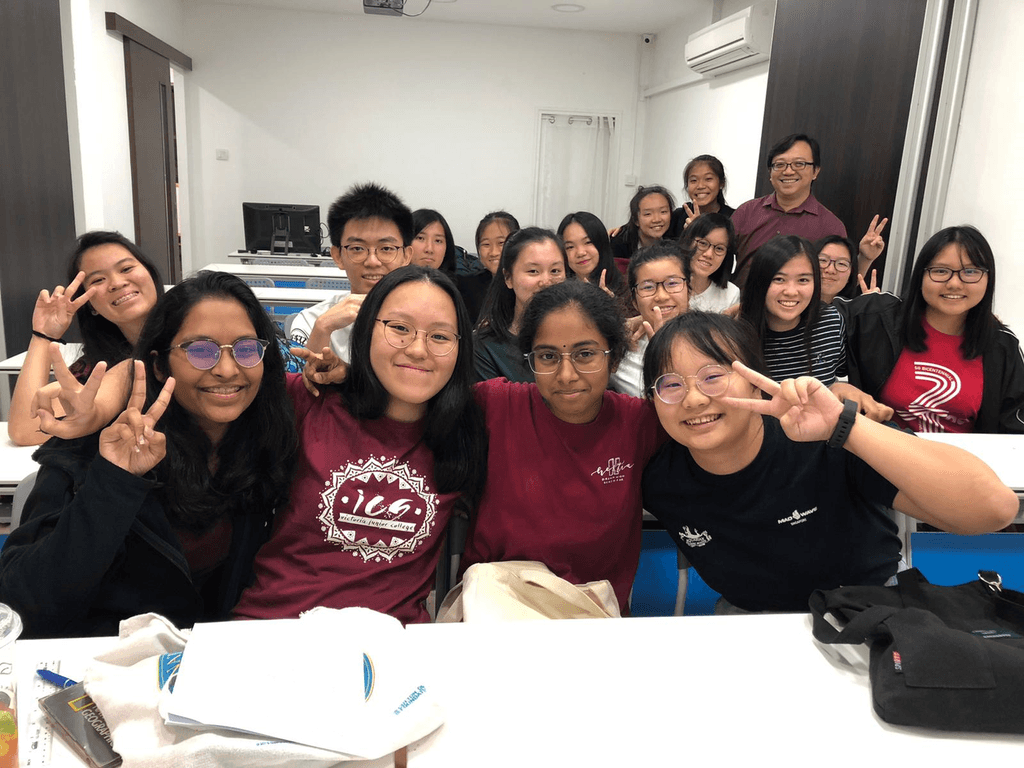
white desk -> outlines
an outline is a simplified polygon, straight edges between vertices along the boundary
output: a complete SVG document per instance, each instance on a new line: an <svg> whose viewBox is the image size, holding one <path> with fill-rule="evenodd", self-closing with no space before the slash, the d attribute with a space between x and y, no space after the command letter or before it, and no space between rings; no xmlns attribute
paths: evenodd
<svg viewBox="0 0 1024 768"><path fill-rule="evenodd" d="M807 614L716 617L659 618L510 623L498 625L425 625L408 627L409 636L431 669L446 713L445 725L409 748L408 768L483 766L493 767L720 765L863 765L865 758L895 765L1016 765L1024 747L1024 737L953 734L890 727L874 715L866 671L834 661L813 642ZM18 641L19 660L36 658L52 641Z"/></svg>
<svg viewBox="0 0 1024 768"><path fill-rule="evenodd" d="M935 433L918 433L922 438L953 445L969 452L980 458L994 470L1002 482L1020 494L1024 494L1024 435L970 433L969 434Z"/></svg>
<svg viewBox="0 0 1024 768"><path fill-rule="evenodd" d="M277 265L248 264L239 262L229 263L213 263L205 265L202 269L206 270L227 272L243 278L250 277L266 277L276 281L301 284L297 287L304 287L307 278L345 278L347 274L328 259L329 266L314 266L294 264Z"/></svg>
<svg viewBox="0 0 1024 768"><path fill-rule="evenodd" d="M306 254L290 253L286 255L273 255L268 252L261 252L254 254L247 251L236 251L228 254L228 258L237 259L244 264L284 265L293 264L315 266L335 266L330 257L313 254Z"/></svg>
<svg viewBox="0 0 1024 768"><path fill-rule="evenodd" d="M16 374L20 372L26 358L27 350L0 362L0 373L9 374ZM69 366L81 356L82 352L82 344L72 342L60 346L62 357Z"/></svg>
<svg viewBox="0 0 1024 768"><path fill-rule="evenodd" d="M11 495L20 481L37 470L39 466L31 457L38 446L17 446L8 439L8 422L0 422L0 495Z"/></svg>
<svg viewBox="0 0 1024 768"><path fill-rule="evenodd" d="M310 307L336 296L340 291L333 290L277 287L273 288L253 287L252 291L262 304L298 306L303 307Z"/></svg>

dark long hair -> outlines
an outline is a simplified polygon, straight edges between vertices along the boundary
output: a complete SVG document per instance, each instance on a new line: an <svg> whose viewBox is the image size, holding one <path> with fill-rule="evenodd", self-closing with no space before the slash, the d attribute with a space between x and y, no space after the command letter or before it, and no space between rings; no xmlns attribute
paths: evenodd
<svg viewBox="0 0 1024 768"><path fill-rule="evenodd" d="M838 244L843 246L848 252L851 264L846 283L836 296L851 299L859 294L859 286L856 277L858 273L858 257L859 251L856 245L848 238L837 235L829 235L813 243L814 255L813 259L820 257L823 248L831 244Z"/></svg>
<svg viewBox="0 0 1024 768"><path fill-rule="evenodd" d="M711 170L718 178L720 187L716 200L721 210L728 207L724 197L727 181L723 164L717 157L707 154L703 154L695 157L689 161L685 167L683 176L687 189L689 185L688 179L692 170L697 164L707 164Z"/></svg>
<svg viewBox="0 0 1024 768"><path fill-rule="evenodd" d="M657 194L665 197L671 214L675 207L675 201L673 196L665 187L658 185L639 187L629 202L629 221L619 236L624 237L630 256L641 246L638 220L640 205L643 199L650 195Z"/></svg>
<svg viewBox="0 0 1024 768"><path fill-rule="evenodd" d="M413 228L415 232L414 239L425 228L435 222L440 223L444 232L446 243L445 254L439 269L450 277L455 274L456 266L456 253L454 239L450 228L444 217L434 209L419 209L413 212Z"/></svg>
<svg viewBox="0 0 1024 768"><path fill-rule="evenodd" d="M506 284L505 278L511 276L513 268L521 253L528 245L550 241L557 246L562 255L565 271L569 270L564 247L559 237L552 231L536 227L527 227L509 235L504 244L498 270L490 283L479 318L477 329L480 333L493 335L506 342L513 338L509 330L514 319L516 298L513 289Z"/></svg>
<svg viewBox="0 0 1024 768"><path fill-rule="evenodd" d="M478 252L483 233L487 226L496 221L505 224L508 231L508 236L510 236L521 228L517 219L510 213L503 210L489 212L480 220L476 229L474 242Z"/></svg>
<svg viewBox="0 0 1024 768"><path fill-rule="evenodd" d="M651 388L659 376L671 370L673 349L677 338L689 343L702 355L727 368L736 360L754 370L767 375L760 342L753 328L746 321L734 319L723 314L691 311L670 319L652 338L645 353L643 368L645 398L652 399Z"/></svg>
<svg viewBox="0 0 1024 768"><path fill-rule="evenodd" d="M164 507L173 525L196 532L206 530L229 509L263 514L286 503L297 445L297 436L291 402L285 390L283 357L275 340L275 326L248 286L235 275L205 271L183 280L158 301L143 327L135 354L146 365L147 409L156 398L170 372L169 347L190 312L205 299L224 299L236 301L244 308L259 338L270 341L263 360L263 377L254 401L229 427L216 449L193 416L173 398L157 428L166 434L167 457L156 466ZM216 451L217 473L210 475L210 457Z"/></svg>
<svg viewBox="0 0 1024 768"><path fill-rule="evenodd" d="M545 318L550 314L567 307L574 307L597 328L609 346L608 371L614 370L622 360L629 346L629 338L624 319L615 300L596 286L585 281L569 280L548 287L538 292L532 299L524 312L521 331L518 338L520 350L524 355L531 352L538 329Z"/></svg>
<svg viewBox="0 0 1024 768"><path fill-rule="evenodd" d="M101 361L106 361L110 367L132 356L132 346L118 326L103 316L94 313L91 307L84 306L75 314L83 342L82 359L88 371ZM111 244L123 247L146 269L153 281L157 300L164 295L163 281L156 267L137 245L116 231L94 230L81 235L69 259L67 275L68 284L78 275L85 252L97 246ZM75 297L79 296L87 289L84 285L76 292Z"/></svg>
<svg viewBox="0 0 1024 768"><path fill-rule="evenodd" d="M734 266L737 246L735 229L730 218L720 213L709 213L698 216L682 234L679 241L684 250L690 253L692 259L694 252L694 241L699 238L705 238L716 229L724 229L727 234L727 253L718 269L710 277L710 282L721 288L726 288Z"/></svg>
<svg viewBox="0 0 1024 768"><path fill-rule="evenodd" d="M348 377L336 389L350 412L356 419L378 419L386 414L391 396L374 372L371 362L372 337L377 327L376 319L387 296L402 284L421 281L437 286L447 294L455 306L459 338L456 364L451 377L441 390L428 401L423 441L434 457L434 481L439 492L464 494L472 507L480 498L486 473L487 439L483 415L472 394L472 384L475 379L472 327L463 299L451 279L439 270L418 266L405 266L387 274L367 296L354 321L351 339L352 353Z"/></svg>
<svg viewBox="0 0 1024 768"><path fill-rule="evenodd" d="M916 352L921 352L927 349L923 324L925 311L927 307L922 291L925 270L944 248L950 245L958 245L964 255L974 266L988 269L988 281L985 293L981 301L968 311L960 349L966 359L972 359L981 355L992 343L995 335L1003 324L993 315L992 307L995 290L996 268L993 251L985 238L974 226L952 226L941 230L932 236L923 246L915 262L903 301L899 324L902 345Z"/></svg>
<svg viewBox="0 0 1024 768"><path fill-rule="evenodd" d="M809 372L811 363L811 341L814 329L820 317L821 310L820 291L820 270L813 247L807 239L794 235L776 237L761 246L752 256L750 269L741 298L740 314L755 330L763 348L768 329L766 303L766 295L774 277L791 259L803 255L807 257L812 268L814 288L810 303L800 316Z"/></svg>
<svg viewBox="0 0 1024 768"><path fill-rule="evenodd" d="M594 269L586 279L595 286L599 284L602 270L605 274L605 285L624 302L628 301L628 291L624 278L615 263L609 237L605 226L595 214L584 211L567 214L558 226L557 233L563 239L565 230L572 222L579 225L598 252L598 261Z"/></svg>

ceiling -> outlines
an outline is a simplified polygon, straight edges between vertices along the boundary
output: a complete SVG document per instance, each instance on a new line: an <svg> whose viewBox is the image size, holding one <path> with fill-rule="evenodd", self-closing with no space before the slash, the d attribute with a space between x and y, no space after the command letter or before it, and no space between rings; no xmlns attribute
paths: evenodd
<svg viewBox="0 0 1024 768"><path fill-rule="evenodd" d="M551 10L558 0L433 0L425 13L417 19L394 19L406 22L426 20L454 23L469 23L627 33L657 32L699 9L712 7L712 0L574 0L585 7L583 12L563 13ZM268 8L353 15L363 15L362 0L214 0L215 3L255 8ZM405 0L405 14L417 14L426 7L428 0ZM208 4L210 0L190 0L196 4Z"/></svg>

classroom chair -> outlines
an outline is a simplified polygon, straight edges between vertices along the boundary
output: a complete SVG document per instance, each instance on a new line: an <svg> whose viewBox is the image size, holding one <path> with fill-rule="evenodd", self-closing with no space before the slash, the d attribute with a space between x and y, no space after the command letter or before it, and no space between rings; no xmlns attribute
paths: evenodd
<svg viewBox="0 0 1024 768"><path fill-rule="evenodd" d="M275 288L274 281L267 277L250 277L247 275L241 279L247 285L251 288Z"/></svg>
<svg viewBox="0 0 1024 768"><path fill-rule="evenodd" d="M348 278L328 277L311 277L306 279L306 288L311 289L347 291L351 291L351 285Z"/></svg>

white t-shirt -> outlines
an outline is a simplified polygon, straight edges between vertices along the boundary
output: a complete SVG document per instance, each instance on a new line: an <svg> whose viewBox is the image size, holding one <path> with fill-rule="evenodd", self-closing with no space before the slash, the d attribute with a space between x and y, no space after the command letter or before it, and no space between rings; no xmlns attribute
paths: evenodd
<svg viewBox="0 0 1024 768"><path fill-rule="evenodd" d="M612 373L609 379L609 388L617 392L637 397L643 397L643 365L644 355L648 345L648 340L645 335L638 342L636 350L628 350L619 365L616 371Z"/></svg>
<svg viewBox="0 0 1024 768"><path fill-rule="evenodd" d="M712 283L706 290L699 294L690 296L688 309L707 312L722 312L740 301L740 288L731 282L722 288Z"/></svg>
<svg viewBox="0 0 1024 768"><path fill-rule="evenodd" d="M305 347L317 318L348 296L350 292L345 291L338 294L329 299L312 306L293 316L288 327L288 332L290 339ZM350 362L350 341L352 325L332 332L330 339L331 351L346 363Z"/></svg>

